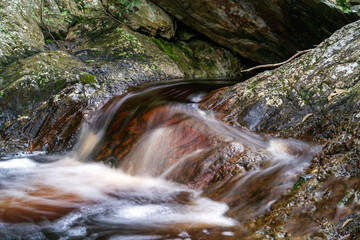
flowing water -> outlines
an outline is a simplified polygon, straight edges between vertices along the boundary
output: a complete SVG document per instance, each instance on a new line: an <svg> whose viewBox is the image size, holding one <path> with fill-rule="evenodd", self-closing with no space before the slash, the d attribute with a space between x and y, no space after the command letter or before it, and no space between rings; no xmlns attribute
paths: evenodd
<svg viewBox="0 0 360 240"><path fill-rule="evenodd" d="M199 110L199 103L207 92L230 83L222 81L169 83L157 86L145 86L135 89L124 95L113 99L103 107L90 126L84 126L76 151L63 155L47 155L43 153L4 155L0 161L0 239L222 239L239 239L235 229L240 228L243 222L261 215L268 211L272 204L293 187L297 176L308 164L321 147L292 139L277 139L270 136L253 133L245 129L231 127L217 120L212 112ZM230 164L246 170L238 170L219 181L214 180L223 165Z"/></svg>

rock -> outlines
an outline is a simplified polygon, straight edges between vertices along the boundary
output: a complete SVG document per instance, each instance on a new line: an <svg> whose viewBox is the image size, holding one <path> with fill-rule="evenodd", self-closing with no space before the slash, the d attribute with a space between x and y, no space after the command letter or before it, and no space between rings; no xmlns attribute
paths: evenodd
<svg viewBox="0 0 360 240"><path fill-rule="evenodd" d="M80 81L80 77L85 70L85 66L82 62L77 61L70 55L65 52L59 51L46 51L25 59L19 60L7 66L0 74L0 109L1 113L0 124L2 125L6 122L12 120L20 114L27 112L39 106L42 102L47 100L58 93L67 86Z"/></svg>
<svg viewBox="0 0 360 240"><path fill-rule="evenodd" d="M133 80L161 78L179 78L183 77L183 74L171 58L157 48L155 44L149 37L133 31L125 26L117 26L117 27L101 33L101 35L91 38L82 45L73 49L73 53L83 61L88 62L92 62L94 66L99 66L100 70L103 71L111 72L111 76L116 82L116 79L126 79Z"/></svg>
<svg viewBox="0 0 360 240"><path fill-rule="evenodd" d="M0 91L2 99L0 125L2 129L0 145L3 151L38 150L53 152L68 149L76 143L75 138L79 132L80 122L89 121L91 113L113 96L121 94L130 86L134 86L141 83L166 79L181 78L185 76L214 76L237 75L240 70L240 62L238 58L229 52L212 44L194 40L188 43L191 48L186 45L177 47L178 51L187 62L183 63L160 47L155 39L134 31L114 20L109 16L99 16L93 19L84 19L69 29L68 35L65 39L57 41L61 50L43 52L24 59L16 61L0 71ZM59 48L52 44L48 44L48 48ZM162 44L173 45L161 39ZM202 53L203 47L207 48L206 54ZM22 97L13 98L14 95Z"/></svg>
<svg viewBox="0 0 360 240"><path fill-rule="evenodd" d="M228 77L241 76L242 62L240 58L229 51L212 43L196 39L186 42L168 42L162 39L152 38L159 48L173 60L187 77L207 78L216 77Z"/></svg>
<svg viewBox="0 0 360 240"><path fill-rule="evenodd" d="M82 0L78 1L72 0L45 0L42 9L42 19L43 17L42 27L48 41L52 41L54 36L57 40L65 38L67 34L69 28L78 22L84 19L96 18L105 15L105 9L100 0Z"/></svg>
<svg viewBox="0 0 360 240"><path fill-rule="evenodd" d="M111 124L105 127L104 138L98 152L94 149L92 154L96 161L101 161L107 164L121 168L126 173L139 176L162 176L169 180L186 184L194 188L208 187L241 171L248 171L258 168L265 159L245 145L226 141L224 137L217 134L197 116L191 113L192 110L180 105L163 105L159 102L153 101L154 96L147 94L133 99L130 98L123 103L119 109L114 108L123 100L123 96L115 97L104 106L99 114L99 118L95 124L102 128L105 119L111 115L111 119L106 120ZM249 163L253 163L253 169L245 169ZM160 95L165 94L166 90L158 92ZM140 100L141 105L137 105Z"/></svg>
<svg viewBox="0 0 360 240"><path fill-rule="evenodd" d="M333 32L342 26L356 19L358 15L351 13L345 14L334 4L327 1L320 1L316 0L306 1L283 1L279 2L269 1L210 1L184 1L152 0L157 4L181 22L201 33L219 44L228 48L244 57L259 63L268 63L279 62L291 56L298 50L310 48L319 43Z"/></svg>
<svg viewBox="0 0 360 240"><path fill-rule="evenodd" d="M266 71L244 82L227 89L216 92L204 103L204 107L211 108L218 103L222 103L216 106L215 110L219 111L223 120L247 126L251 130L276 133L280 130L282 135L297 137L309 135L324 139L324 134L334 122L326 124L325 114L331 114L339 103L339 99L349 95L356 85L360 66L358 62L357 39L359 21L346 26L321 44L311 52L300 57L292 62L272 71ZM303 122L303 118L311 113L315 116ZM349 109L342 108L346 113ZM230 120L227 116L232 116Z"/></svg>
<svg viewBox="0 0 360 240"><path fill-rule="evenodd" d="M40 0L17 0L11 1L1 0L0 3L0 69L11 62L22 57L25 57L39 51L43 50L44 42L44 38L41 30L39 26L40 24Z"/></svg>
<svg viewBox="0 0 360 240"><path fill-rule="evenodd" d="M175 35L175 31L174 24L172 17L165 12L159 7L150 1L146 0L128 1L122 1L116 0L114 1L109 1L109 11L112 15L117 17L121 20L134 31L139 31L147 34L151 36L159 36L167 39L171 39Z"/></svg>
<svg viewBox="0 0 360 240"><path fill-rule="evenodd" d="M256 221L254 231L263 233L263 238L282 232L289 237L298 237L343 238L350 235L355 239L359 232L354 228L350 227L340 231L336 225L339 221L343 223L360 207L357 199L360 173L360 166L358 162L360 151L358 144L360 131L359 78L360 66L359 62L360 36L360 22L357 21L346 26L336 32L312 51L277 69L264 72L242 83L213 92L201 106L206 109L212 109L218 113L218 117L231 124L237 126L244 125L254 130L270 132L279 136L302 138L320 142L325 144L323 150L313 159L311 164L303 175L313 176L308 180L304 181L299 185L295 185L293 191L281 200L273 204L272 211ZM310 113L312 116L303 121ZM355 222L350 226L359 224Z"/></svg>
<svg viewBox="0 0 360 240"><path fill-rule="evenodd" d="M44 34L47 42L52 42L54 37L59 40L65 37L70 26L74 25L78 21L85 18L95 18L102 15L105 15L102 3L97 0L83 0L79 1L69 0L33 0L29 1L17 0L12 2L4 1L0 1L0 69L4 68L4 66L14 61L23 57L29 56L40 51L44 50Z"/></svg>
<svg viewBox="0 0 360 240"><path fill-rule="evenodd" d="M210 77L239 76L242 64L240 58L229 51L214 44L194 39L189 42L178 42L174 43L161 39L147 36L133 31L126 26L122 26L106 18L83 22L71 29L66 40L73 42L85 43L75 47L71 50L83 61L91 61L95 65L102 65L103 71L113 71L114 79L123 77L127 79L134 79L135 77L129 77L129 71L133 75L141 75L140 78L144 75L171 78L180 78L184 76L193 77ZM135 61L137 67L133 70L128 67L124 68L124 66L135 66Z"/></svg>
<svg viewBox="0 0 360 240"><path fill-rule="evenodd" d="M200 36L200 34L190 29L185 27L180 24L179 23L178 29L176 33L176 37L181 41L187 42L192 39L196 38Z"/></svg>
<svg viewBox="0 0 360 240"><path fill-rule="evenodd" d="M24 59L16 61L6 67L0 74L1 98L1 103L0 107L1 111L0 124L2 128L0 145L3 152L8 152L28 149L41 150L46 150L47 147L52 150L61 150L69 148L69 142L75 132L77 131L82 119L82 110L86 104L86 91L77 91L78 88L82 89L86 82L87 71L91 70L82 63L67 53L62 51L46 51ZM31 147L31 141L38 137L40 142L48 141L42 145L35 143ZM55 139L61 139L60 142Z"/></svg>

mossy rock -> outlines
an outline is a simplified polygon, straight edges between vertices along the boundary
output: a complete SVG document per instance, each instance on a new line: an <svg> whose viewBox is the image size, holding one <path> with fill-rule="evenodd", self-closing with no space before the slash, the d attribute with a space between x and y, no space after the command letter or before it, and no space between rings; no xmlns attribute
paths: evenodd
<svg viewBox="0 0 360 240"><path fill-rule="evenodd" d="M151 79L179 78L184 76L182 72L171 58L159 49L155 43L147 36L133 31L129 28L120 24L113 26L109 25L105 25L105 29L99 34L89 35L85 33L84 29L94 29L96 25L102 28L101 23L105 20L98 19L91 22L85 21L76 26L69 34L74 40L81 38L84 43L74 49L73 53L84 62L92 65L107 74L108 85L123 80L128 80L138 82L147 81Z"/></svg>
<svg viewBox="0 0 360 240"><path fill-rule="evenodd" d="M142 32L148 35L153 36L157 35L167 39L170 39L174 37L175 33L174 23L173 18L164 11L159 7L150 1L146 0L125 1L113 0L108 2L108 9L111 14L115 17L122 21L133 30Z"/></svg>
<svg viewBox="0 0 360 240"><path fill-rule="evenodd" d="M2 116L6 115L6 120L13 118L22 113L35 108L68 85L74 84L79 81L79 74L85 70L85 66L81 62L77 61L71 56L65 52L59 51L46 51L24 59L16 61L8 66L4 71L0 72L0 108L3 112Z"/></svg>
<svg viewBox="0 0 360 240"><path fill-rule="evenodd" d="M232 77L241 75L241 62L240 58L229 51L217 45L202 40L194 39L188 42L171 42L161 39L152 37L152 41L159 47L159 49L169 56L181 69L187 77L196 77L200 78L205 77Z"/></svg>
<svg viewBox="0 0 360 240"><path fill-rule="evenodd" d="M28 56L36 52L43 50L44 42L44 38L41 30L39 26L40 24L40 1L32 0L18 0L10 1L0 0L0 68L4 68L4 66L19 58Z"/></svg>
<svg viewBox="0 0 360 240"><path fill-rule="evenodd" d="M61 40L66 37L69 28L74 25L78 22L84 19L89 19L101 17L106 16L105 12L105 8L100 0L45 0L42 8L42 12L43 22L42 26L44 33L49 40L53 37ZM51 37L50 32L52 35Z"/></svg>
<svg viewBox="0 0 360 240"><path fill-rule="evenodd" d="M96 78L97 77L91 74L87 74L80 77L80 83L85 84L83 85L87 84L94 85L97 83Z"/></svg>

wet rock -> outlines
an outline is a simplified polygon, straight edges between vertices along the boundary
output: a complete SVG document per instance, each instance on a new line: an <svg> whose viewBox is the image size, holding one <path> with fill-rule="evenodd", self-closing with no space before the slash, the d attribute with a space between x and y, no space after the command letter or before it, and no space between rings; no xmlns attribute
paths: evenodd
<svg viewBox="0 0 360 240"><path fill-rule="evenodd" d="M357 50L359 43L356 36L360 33L359 22L355 22L342 28L312 51L300 57L292 62L274 70L264 72L244 82L231 87L214 92L203 104L204 107L216 110L222 120L243 125L252 130L276 133L280 130L282 135L297 137L304 137L309 135L318 139L324 139L331 136L332 127L336 126L339 122L344 120L344 116L335 115L335 111L340 111L344 113L351 113L354 109L348 107L353 106L354 94L357 90L358 74L360 67L358 61L359 55Z"/></svg>
<svg viewBox="0 0 360 240"><path fill-rule="evenodd" d="M281 200L274 203L271 211L262 218L259 218L255 224L264 237L277 235L278 231L286 232L287 236L297 237L344 238L358 236L358 232L350 229L339 230L338 224L342 224L360 209L360 205L357 199L360 169L359 160L359 108L359 50L360 44L359 37L360 33L359 22L354 22L342 28L312 51L277 69L264 72L244 82L231 87L221 89L210 94L202 106L206 109L211 109L218 113L219 118L233 125L240 126L244 125L253 130L270 132L279 136L295 137L318 141L325 144L323 150L313 159L312 163L304 173L298 177L299 181L294 186L292 192ZM302 176L311 176L305 181L300 181Z"/></svg>
<svg viewBox="0 0 360 240"><path fill-rule="evenodd" d="M328 1L319 1L315 0L307 1L288 1L282 2L262 1L182 1L154 0L153 2L157 4L177 19L183 23L208 37L219 44L230 49L244 57L260 63L278 62L289 57L297 51L295 50L310 48L317 44L327 37L333 32L342 26L356 19L356 14L344 14L340 8L334 4Z"/></svg>
<svg viewBox="0 0 360 240"><path fill-rule="evenodd" d="M134 99L135 102L129 101L123 103L122 107L112 115L112 119L104 134L104 138L98 153L94 151L93 155L96 161L102 161L110 165L115 166L132 175L158 176L160 175L169 180L182 183L200 189L230 177L240 172L254 170L243 167L252 162L255 170L266 159L241 143L232 143L223 139L195 115L188 112L184 106L169 105L152 107L147 108L143 105L137 109L132 106L142 99ZM116 104L121 101L121 97L116 97L106 104L102 110L103 115L110 114ZM97 121L103 122L103 117Z"/></svg>

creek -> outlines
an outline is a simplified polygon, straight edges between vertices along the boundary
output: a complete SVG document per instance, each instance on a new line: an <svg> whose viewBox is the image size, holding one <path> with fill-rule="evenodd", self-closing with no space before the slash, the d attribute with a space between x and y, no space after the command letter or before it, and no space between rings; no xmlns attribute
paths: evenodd
<svg viewBox="0 0 360 240"><path fill-rule="evenodd" d="M78 145L73 152L59 155L49 155L42 153L3 155L0 161L0 239L238 239L246 233L242 223L262 215L270 209L272 204L294 188L299 175L321 149L321 146L292 139L282 139L264 134L251 132L244 128L236 128L225 124L216 118L216 113L201 109L201 101L210 91L234 83L226 80L202 81L198 80L147 85L132 89L128 93L113 98L94 116L91 123L83 127ZM311 178L305 175L303 179Z"/></svg>

